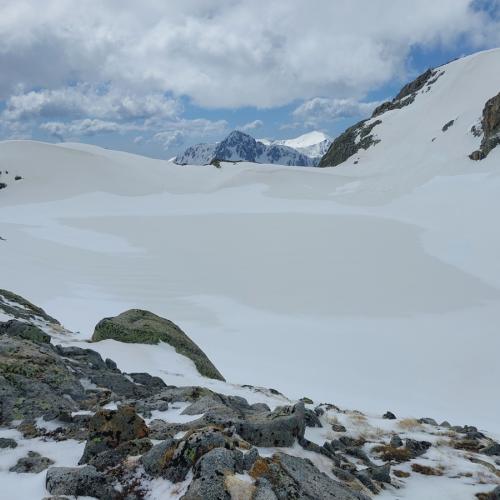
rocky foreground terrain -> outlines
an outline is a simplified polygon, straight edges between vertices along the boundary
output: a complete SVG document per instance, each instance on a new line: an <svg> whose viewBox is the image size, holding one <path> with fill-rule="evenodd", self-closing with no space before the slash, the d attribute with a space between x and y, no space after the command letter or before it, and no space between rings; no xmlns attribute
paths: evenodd
<svg viewBox="0 0 500 500"><path fill-rule="evenodd" d="M35 478L31 498L69 498L80 496L110 499L177 498L189 500L234 499L272 500L277 499L322 499L417 498L405 495L413 483L429 482L429 490L439 495L425 498L453 498L444 492L465 491L482 500L500 499L500 444L476 427L435 422L432 418L400 419L392 412L375 416L339 408L333 402L290 401L276 390L226 384L219 372L196 344L175 324L146 311L132 310L98 323L87 349L71 345L75 336L44 311L18 295L0 289L0 389L0 472L2 484ZM207 381L214 380L225 391L220 393L203 386L172 386L145 372L124 374L112 359L103 359L93 346L109 341L124 343L169 344L179 355L190 359ZM232 393L245 392L253 402Z"/></svg>

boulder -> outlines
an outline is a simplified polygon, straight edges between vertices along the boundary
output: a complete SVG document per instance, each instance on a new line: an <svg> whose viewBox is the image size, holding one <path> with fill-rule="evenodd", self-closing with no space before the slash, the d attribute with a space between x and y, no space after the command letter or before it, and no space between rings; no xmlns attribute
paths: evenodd
<svg viewBox="0 0 500 500"><path fill-rule="evenodd" d="M123 342L150 344L156 344L163 341L174 347L178 353L187 357L193 361L200 374L213 379L224 380L220 373L197 345L175 324L169 320L160 317L148 311L136 309L131 309L115 317L105 318L96 325L92 338L96 342L107 339L111 339Z"/></svg>
<svg viewBox="0 0 500 500"><path fill-rule="evenodd" d="M15 448L18 446L17 442L13 439L9 438L0 438L0 449L5 448Z"/></svg>
<svg viewBox="0 0 500 500"><path fill-rule="evenodd" d="M411 439L406 439L405 448L410 452L411 458L415 458L420 456L426 453L427 451L432 445L430 442L424 441L419 441Z"/></svg>
<svg viewBox="0 0 500 500"><path fill-rule="evenodd" d="M210 451L200 458L193 470L193 479L186 493L181 499L186 500L231 500L231 496L226 485L227 478L233 475L236 469L236 463L233 451L222 448L217 448Z"/></svg>
<svg viewBox="0 0 500 500"><path fill-rule="evenodd" d="M96 470L94 467L88 465L82 468L74 467L52 467L47 470L46 481L46 487L49 492L54 495L60 495L94 497L98 499L113 500L119 498L118 492L113 488L110 480L102 473Z"/></svg>
<svg viewBox="0 0 500 500"><path fill-rule="evenodd" d="M10 472L25 473L32 473L36 474L46 469L54 463L51 459L42 456L38 453L33 451L29 451L26 457L20 458L14 466L9 469Z"/></svg>
<svg viewBox="0 0 500 500"><path fill-rule="evenodd" d="M0 335L6 335L14 337L18 337L38 343L50 343L51 337L40 329L40 328L31 324L13 319L6 322L0 323Z"/></svg>
<svg viewBox="0 0 500 500"><path fill-rule="evenodd" d="M321 499L326 500L368 500L368 497L361 493L354 491L319 471L310 460L291 456L283 453L277 453L268 459L261 458L256 461L250 472L251 476L259 482L264 478L269 486L265 489L271 489L278 499L284 499L293 498L299 500Z"/></svg>
<svg viewBox="0 0 500 500"><path fill-rule="evenodd" d="M101 453L114 449L126 442L148 437L148 429L143 419L137 415L134 408L130 406L122 406L115 410L100 409L90 420L88 440L85 447L83 455L78 464L85 464Z"/></svg>
<svg viewBox="0 0 500 500"><path fill-rule="evenodd" d="M500 444L495 442L494 442L489 445L482 449L481 448L481 453L490 456L500 456Z"/></svg>

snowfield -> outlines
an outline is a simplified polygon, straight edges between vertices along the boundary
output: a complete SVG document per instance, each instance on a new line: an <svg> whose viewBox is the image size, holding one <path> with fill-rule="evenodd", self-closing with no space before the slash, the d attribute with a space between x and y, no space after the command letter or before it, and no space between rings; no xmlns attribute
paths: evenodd
<svg viewBox="0 0 500 500"><path fill-rule="evenodd" d="M389 409L401 416L428 417L472 425L500 434L500 400L498 396L500 337L500 233L496 217L500 210L500 148L478 163L467 158L482 140L469 132L480 119L485 101L500 91L500 50L477 54L442 67L444 74L409 107L381 114L382 123L372 130L381 142L333 169L308 169L244 163L189 167L79 144L53 145L27 141L8 141L0 144L0 169L7 188L0 191L1 287L28 297L86 340L99 320L132 307L148 309L177 323L206 353L229 382L276 388L291 398L305 397L380 414ZM121 361L112 346L106 356ZM441 127L454 118L455 123L444 133ZM175 373L176 366L165 366L165 371Z"/></svg>

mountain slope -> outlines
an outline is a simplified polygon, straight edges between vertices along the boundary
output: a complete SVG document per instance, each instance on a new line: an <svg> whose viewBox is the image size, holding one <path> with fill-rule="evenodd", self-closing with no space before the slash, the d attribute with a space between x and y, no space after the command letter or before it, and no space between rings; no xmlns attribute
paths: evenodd
<svg viewBox="0 0 500 500"><path fill-rule="evenodd" d="M495 49L460 59L425 73L403 88L393 100L383 104L376 109L371 118L356 124L336 139L319 164L320 167L358 164L402 164L407 171L426 165L440 166L449 162L464 161L473 151L478 150L482 139L482 133L477 131L482 119L483 109L487 101L498 94L500 89L500 49Z"/></svg>
<svg viewBox="0 0 500 500"><path fill-rule="evenodd" d="M200 144L190 147L182 154L177 157L175 161L178 164L185 164L200 165L209 164L212 160L229 161L247 161L256 163L275 164L294 166L313 166L314 160L308 156L286 145L273 143L265 144L242 132L237 130L232 132L222 141L216 145Z"/></svg>

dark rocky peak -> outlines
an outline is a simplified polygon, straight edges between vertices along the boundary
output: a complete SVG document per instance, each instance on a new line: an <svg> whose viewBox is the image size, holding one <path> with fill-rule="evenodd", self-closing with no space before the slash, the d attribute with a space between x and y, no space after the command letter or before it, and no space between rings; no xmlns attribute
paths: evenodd
<svg viewBox="0 0 500 500"><path fill-rule="evenodd" d="M399 109L408 105L413 102L418 92L424 88L427 84L429 90L431 85L436 82L440 76L444 75L444 71L429 69L404 86L396 96L391 101L387 101L378 106L372 113L372 117L378 116L387 111L395 109Z"/></svg>
<svg viewBox="0 0 500 500"><path fill-rule="evenodd" d="M471 159L476 160L481 160L487 157L490 152L497 146L500 144L500 93L499 93L487 101L483 110L481 124L481 130L478 131L476 127L473 127L472 132L479 135L483 134L483 138L479 150L474 151L470 156Z"/></svg>

